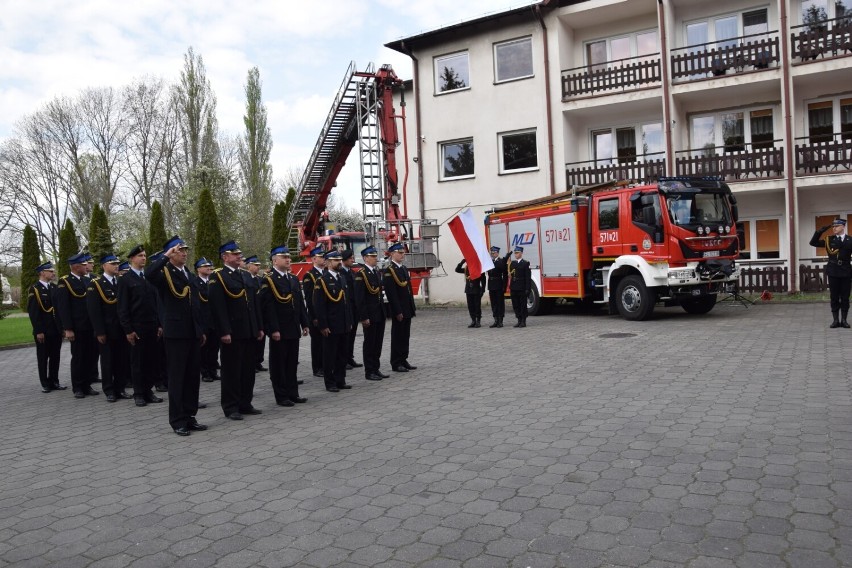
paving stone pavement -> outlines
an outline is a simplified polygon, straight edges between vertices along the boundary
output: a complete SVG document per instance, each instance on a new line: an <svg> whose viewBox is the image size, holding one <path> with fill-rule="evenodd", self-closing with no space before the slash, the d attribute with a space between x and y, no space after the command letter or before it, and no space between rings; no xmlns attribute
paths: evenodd
<svg viewBox="0 0 852 568"><path fill-rule="evenodd" d="M0 566L171 566L570 567L852 567L852 398L850 392L852 330L829 330L827 305L720 306L706 316L691 316L678 309L660 309L652 321L631 324L613 316L565 313L530 319L527 329L469 329L462 309L422 309L413 323L412 362L419 370L370 383L356 370L349 373L353 390L330 394L301 366L309 403L292 408L275 407L267 374L259 373L254 403L265 412L238 423L224 419L218 407L218 383L202 383L202 399L212 404L198 416L211 430L180 439L168 428L166 404L135 408L129 400L107 405L102 396L76 400L67 392L40 393L33 348L0 352L0 429ZM68 384L68 345L63 350L62 383Z"/></svg>

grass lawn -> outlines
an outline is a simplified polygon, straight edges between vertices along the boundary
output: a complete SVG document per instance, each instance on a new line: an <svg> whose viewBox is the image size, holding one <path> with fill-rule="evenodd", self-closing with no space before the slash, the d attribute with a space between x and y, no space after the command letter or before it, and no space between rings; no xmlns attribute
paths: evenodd
<svg viewBox="0 0 852 568"><path fill-rule="evenodd" d="M28 343L33 343L32 328L28 317L6 317L0 321L0 346L14 345Z"/></svg>

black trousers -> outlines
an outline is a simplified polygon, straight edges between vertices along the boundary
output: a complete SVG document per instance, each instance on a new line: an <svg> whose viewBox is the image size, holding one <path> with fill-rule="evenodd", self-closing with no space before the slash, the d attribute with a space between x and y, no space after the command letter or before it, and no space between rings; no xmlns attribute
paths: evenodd
<svg viewBox="0 0 852 568"><path fill-rule="evenodd" d="M150 393L157 373L159 353L156 328L150 328L137 331L139 338L134 345L130 347L131 369L131 378L134 396L144 396Z"/></svg>
<svg viewBox="0 0 852 568"><path fill-rule="evenodd" d="M850 302L850 289L852 289L852 278L848 277L837 277L827 276L830 292L830 303L832 312L841 311L844 315L848 313Z"/></svg>
<svg viewBox="0 0 852 568"><path fill-rule="evenodd" d="M103 390L106 395L119 393L124 391L128 382L130 373L130 346L123 334L113 335L107 334L105 344L97 343L99 353L102 385Z"/></svg>
<svg viewBox="0 0 852 568"><path fill-rule="evenodd" d="M220 348L221 364L221 406L225 415L228 416L233 413L246 411L252 408L252 403L255 375L257 341L253 339L233 339L230 344L222 343Z"/></svg>
<svg viewBox="0 0 852 568"><path fill-rule="evenodd" d="M162 388L168 386L168 363L167 361L168 357L166 351L164 339L162 337L157 341L158 357L158 362L156 376L154 382L155 385Z"/></svg>
<svg viewBox="0 0 852 568"><path fill-rule="evenodd" d="M409 347L411 323L411 318L403 317L402 321L398 321L396 317L392 317L391 333L390 362L392 369L400 366L407 361L409 354Z"/></svg>
<svg viewBox="0 0 852 568"><path fill-rule="evenodd" d="M366 375L380 371L380 360L383 344L383 340L386 322L384 317L377 320L371 320L370 326L364 329L364 337L362 349L364 369Z"/></svg>
<svg viewBox="0 0 852 568"><path fill-rule="evenodd" d="M207 340L200 350L200 365L202 375L211 377L217 375L217 369L216 365L218 360L219 352L219 347L220 341L214 330L207 330L206 334Z"/></svg>
<svg viewBox="0 0 852 568"><path fill-rule="evenodd" d="M524 321L528 318L527 305L527 294L522 291L511 291L511 300L514 312L519 321Z"/></svg>
<svg viewBox="0 0 852 568"><path fill-rule="evenodd" d="M311 354L312 372L314 373L323 371L323 349L324 339L318 328L311 324L309 328Z"/></svg>
<svg viewBox="0 0 852 568"><path fill-rule="evenodd" d="M75 333L75 339L71 342L71 364L70 364L72 388L74 392L82 392L88 388L93 381L94 377L91 370L97 365L97 342L93 335L92 330L86 330Z"/></svg>
<svg viewBox="0 0 852 568"><path fill-rule="evenodd" d="M299 396L297 380L297 370L299 351L299 338L282 338L278 341L269 340L269 373L276 402L282 402L293 399Z"/></svg>
<svg viewBox="0 0 852 568"><path fill-rule="evenodd" d="M169 405L169 422L173 429L186 427L197 413L200 384L200 340L196 338L166 338L164 342L167 358Z"/></svg>
<svg viewBox="0 0 852 568"><path fill-rule="evenodd" d="M354 357L355 349L355 344L359 325L353 325L352 329L347 336L347 361L355 361ZM353 321L357 323L357 316L353 315Z"/></svg>
<svg viewBox="0 0 852 568"><path fill-rule="evenodd" d="M490 291L489 294L492 314L495 319L504 318L505 314L505 297L502 291Z"/></svg>
<svg viewBox="0 0 852 568"><path fill-rule="evenodd" d="M263 363L265 359L266 343L266 336L262 340L258 341L256 347L256 365L259 365Z"/></svg>
<svg viewBox="0 0 852 568"><path fill-rule="evenodd" d="M59 334L50 335L44 334L44 343L35 342L36 348L37 362L39 378L42 388L50 388L59 384L58 376L60 361L62 338Z"/></svg>
<svg viewBox="0 0 852 568"><path fill-rule="evenodd" d="M477 318L481 318L482 314L481 309L481 302L482 294L476 293L474 294L466 294L467 305L469 313L471 319Z"/></svg>
<svg viewBox="0 0 852 568"><path fill-rule="evenodd" d="M90 384L97 382L99 373L98 365L99 361L99 350L98 343L96 339L94 339L94 351L91 361L90 359L89 380Z"/></svg>
<svg viewBox="0 0 852 568"><path fill-rule="evenodd" d="M323 365L324 380L326 388L336 387L340 387L346 384L345 380L346 374L346 364L348 360L348 333L343 333L337 334L331 333L323 339L323 354L324 358Z"/></svg>

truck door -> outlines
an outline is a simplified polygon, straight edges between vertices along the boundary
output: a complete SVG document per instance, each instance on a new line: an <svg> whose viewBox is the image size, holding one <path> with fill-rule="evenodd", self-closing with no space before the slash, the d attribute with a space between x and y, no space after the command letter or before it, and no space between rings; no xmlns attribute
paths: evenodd
<svg viewBox="0 0 852 568"><path fill-rule="evenodd" d="M637 191L628 198L630 213L630 227L623 235L623 249L625 254L639 254L646 257L667 257L667 241L664 235L664 225L660 197L656 191L644 193Z"/></svg>
<svg viewBox="0 0 852 568"><path fill-rule="evenodd" d="M592 244L594 258L614 258L622 255L621 224L621 212L623 208L620 195L593 195Z"/></svg>

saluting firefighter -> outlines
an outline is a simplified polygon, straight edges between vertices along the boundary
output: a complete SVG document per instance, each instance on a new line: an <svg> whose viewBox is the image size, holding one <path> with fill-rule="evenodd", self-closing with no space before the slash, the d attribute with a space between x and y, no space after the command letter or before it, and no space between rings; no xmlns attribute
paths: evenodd
<svg viewBox="0 0 852 568"><path fill-rule="evenodd" d="M507 266L508 254L504 257L500 257L500 247L492 246L490 249L490 254L494 265L493 269L487 271L488 279L487 287L489 292L489 298L494 322L488 327L495 328L502 328L505 314L505 293L507 285L508 268Z"/></svg>
<svg viewBox="0 0 852 568"><path fill-rule="evenodd" d="M168 392L168 372L166 351L164 342L161 333L157 341L157 348L158 352L157 361L157 370L154 382L156 392ZM149 266L165 257L162 250L151 255L147 260L147 265ZM160 302L158 294L154 294L157 300L159 318L162 326L163 318L163 309L162 302Z"/></svg>
<svg viewBox="0 0 852 568"><path fill-rule="evenodd" d="M93 327L99 353L102 386L107 402L115 402L119 399L130 399L133 398L124 391L129 380L130 368L129 362L130 348L120 323L118 313L118 284L117 279L119 260L114 254L107 254L99 259L103 269L103 275L93 277L88 285L86 298L88 311Z"/></svg>
<svg viewBox="0 0 852 568"><path fill-rule="evenodd" d="M396 243L388 248L391 257L391 261L384 270L383 279L383 288L390 307L390 314L392 319L390 357L391 368L397 372L408 372L417 368L408 362L411 324L411 320L417 314L408 269L404 266L405 250L401 243Z"/></svg>
<svg viewBox="0 0 852 568"><path fill-rule="evenodd" d="M61 351L62 334L53 301L57 287L52 281L56 275L52 263L47 262L35 268L39 280L29 288L28 295L27 310L31 322L36 348L37 363L39 378L43 393L48 393L54 390L64 390L68 387L60 385L58 377Z"/></svg>
<svg viewBox="0 0 852 568"><path fill-rule="evenodd" d="M362 325L364 339L362 348L365 376L366 380L381 380L390 376L380 371L380 363L385 327L385 316L383 308L383 294L382 276L377 266L378 262L378 252L374 247L370 246L361 251L364 265L355 277L355 302L358 314L357 319Z"/></svg>
<svg viewBox="0 0 852 568"><path fill-rule="evenodd" d="M253 391L255 382L256 344L264 335L256 308L254 290L248 282L248 273L240 269L242 254L236 241L230 241L220 246L219 251L224 267L213 272L210 285L209 300L215 328L220 339L221 373L221 406L226 417L233 420L243 420L244 415L257 415L263 412L252 406Z"/></svg>
<svg viewBox="0 0 852 568"><path fill-rule="evenodd" d="M281 245L269 251L272 266L263 279L259 295L264 330L269 337L269 373L276 402L280 406L294 406L294 403L306 403L307 399L299 396L297 373L300 337L308 335L309 329L308 317L300 283L297 277L291 273L291 257L288 247Z"/></svg>
<svg viewBox="0 0 852 568"><path fill-rule="evenodd" d="M176 234L163 247L164 252L162 257L149 265L145 272L146 279L157 289L161 303L163 318L163 341L166 351L169 400L169 423L176 434L183 437L189 436L191 431L207 431L207 426L198 423L196 419L198 408L200 381L200 347L205 343L205 338L199 298L193 291L191 280L192 276L186 266L188 245Z"/></svg>
<svg viewBox="0 0 852 568"><path fill-rule="evenodd" d="M213 271L213 263L204 257L200 257L194 264L196 275L192 281L200 302L202 319L206 340L200 351L200 358L201 380L205 382L212 382L219 379L217 368L219 345L218 337L214 331L211 311L209 305L209 287L210 277Z"/></svg>
<svg viewBox="0 0 852 568"><path fill-rule="evenodd" d="M517 319L517 323L513 326L522 328L526 327L526 321L528 316L527 307L527 299L531 289L531 272L529 262L523 259L524 248L517 245L514 249L514 258L509 265L508 270L509 288L513 309Z"/></svg>
<svg viewBox="0 0 852 568"><path fill-rule="evenodd" d="M261 263L255 254L245 258L243 269L249 274L248 284L254 289L255 296L256 298L262 284L262 280L259 274ZM256 350L257 348L255 370L259 372L269 371L263 364L265 358L266 344L266 336L256 343ZM258 315L258 320L262 319ZM258 305L258 314L260 314Z"/></svg>
<svg viewBox="0 0 852 568"><path fill-rule="evenodd" d="M92 370L96 364L97 346L87 308L86 295L89 280L87 273L86 255L81 253L68 258L71 274L61 278L56 291L55 302L60 323L65 337L71 344L71 381L75 398L84 398L88 395L96 395L100 393L90 387L94 378Z"/></svg>
<svg viewBox="0 0 852 568"><path fill-rule="evenodd" d="M326 269L314 285L313 307L317 325L323 337L323 371L326 390L336 393L343 389L353 388L345 382L348 353L348 335L353 325L352 313L349 304L350 300L347 296L347 286L340 272L342 257L340 251L335 250L325 253Z"/></svg>
<svg viewBox="0 0 852 568"><path fill-rule="evenodd" d="M356 322L357 314L356 298L354 289L355 281L355 273L352 269L355 263L354 252L350 249L346 249L341 252L342 261L340 273L342 274L347 285L347 296L352 314L353 325L351 330L347 339L347 370L362 367L364 364L357 363L354 358L354 347L356 340L358 326Z"/></svg>
<svg viewBox="0 0 852 568"><path fill-rule="evenodd" d="M486 288L486 276L484 272L477 278L471 278L469 269L466 265L466 259L462 259L455 269L456 273L464 274L465 282L464 294L466 295L467 305L471 321L467 328L477 328L481 327L481 300Z"/></svg>
<svg viewBox="0 0 852 568"><path fill-rule="evenodd" d="M302 279L303 294L305 299L309 320L309 324L312 372L315 377L324 377L323 368L323 337L319 329L313 306L314 289L319 278L321 278L326 264L323 247L319 246L310 251L311 260L313 265L311 269L305 273Z"/></svg>
<svg viewBox="0 0 852 568"><path fill-rule="evenodd" d="M849 307L850 288L852 288L852 267L849 262L852 257L852 239L846 233L846 220L837 218L832 224L817 229L809 243L812 247L825 247L828 260L825 270L830 292L830 303L833 320L829 328L850 328L847 318ZM832 229L832 234L821 238L828 229Z"/></svg>

